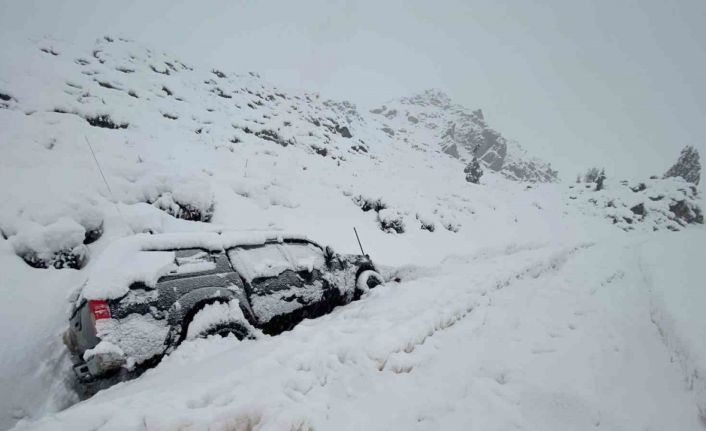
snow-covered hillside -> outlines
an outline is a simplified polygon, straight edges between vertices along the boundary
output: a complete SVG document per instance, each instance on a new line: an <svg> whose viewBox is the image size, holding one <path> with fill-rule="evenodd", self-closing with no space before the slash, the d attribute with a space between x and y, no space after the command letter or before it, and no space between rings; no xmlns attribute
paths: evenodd
<svg viewBox="0 0 706 431"><path fill-rule="evenodd" d="M558 184L553 170L489 127L480 111L469 112L433 90L368 109L269 84L253 73L239 73L210 65L187 64L168 54L116 37L104 37L77 47L54 40L1 42L5 61L0 64L0 294L0 345L0 428L30 429L172 430L309 429L700 429L706 418L706 359L703 342L706 324L698 305L705 299L698 283L705 275L699 261L706 247L699 190L679 178L648 180L641 186L610 178L598 192L593 184ZM214 230L276 230L304 234L341 252L358 252L352 227L356 226L365 248L390 281L359 301L279 336L255 340L213 339L188 341L159 365L135 381L123 383L57 414L77 401L69 386L71 367L60 336L66 325L68 300L111 240L135 233ZM479 185L468 183L462 170L476 144L487 170Z"/></svg>

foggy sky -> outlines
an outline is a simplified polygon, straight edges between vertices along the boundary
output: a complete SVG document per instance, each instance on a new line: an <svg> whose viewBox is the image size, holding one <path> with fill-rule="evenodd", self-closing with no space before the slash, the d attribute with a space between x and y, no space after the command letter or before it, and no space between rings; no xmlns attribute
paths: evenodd
<svg viewBox="0 0 706 431"><path fill-rule="evenodd" d="M461 1L276 1L211 0L194 2L150 1L0 1L0 41L47 35L70 42L85 43L105 34L125 36L156 49L172 53L190 63L236 71L256 71L277 85L319 91L323 97L352 100L363 111L396 97L412 94L428 88L439 88L469 108L482 108L487 121L507 137L518 141L530 152L552 162L566 180L593 164L606 167L607 174L626 177L660 174L674 161L683 145L695 145L706 158L706 8L705 0L663 1ZM0 62L13 61L0 55Z"/></svg>

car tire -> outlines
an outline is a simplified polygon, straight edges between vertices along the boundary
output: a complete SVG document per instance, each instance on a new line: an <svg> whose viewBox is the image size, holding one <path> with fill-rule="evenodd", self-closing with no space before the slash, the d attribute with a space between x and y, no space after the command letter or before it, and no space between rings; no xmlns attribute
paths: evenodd
<svg viewBox="0 0 706 431"><path fill-rule="evenodd" d="M231 335L235 336L238 340L242 340L246 338L251 338L251 333L246 324L239 320L230 320L224 321L211 313L209 307L224 305L228 306L228 302L217 302L206 304L193 315L188 324L184 335L184 339L206 338L210 336L217 335L224 337Z"/></svg>
<svg viewBox="0 0 706 431"><path fill-rule="evenodd" d="M217 335L224 337L231 335L235 336L238 340L242 340L248 337L249 332L245 326L238 322L228 322L224 323L216 324L207 329L199 332L197 336L199 338L205 338L213 335Z"/></svg>
<svg viewBox="0 0 706 431"><path fill-rule="evenodd" d="M371 289L376 287L379 285L384 283L384 280L381 275L377 272L373 270L364 270L358 277L356 281L356 285L354 299L360 298L363 294L367 293Z"/></svg>

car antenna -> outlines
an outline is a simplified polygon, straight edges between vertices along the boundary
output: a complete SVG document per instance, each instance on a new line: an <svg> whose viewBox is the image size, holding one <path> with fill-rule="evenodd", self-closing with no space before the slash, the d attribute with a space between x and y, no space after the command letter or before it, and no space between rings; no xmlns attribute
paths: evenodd
<svg viewBox="0 0 706 431"><path fill-rule="evenodd" d="M364 252L359 236L355 227L353 227L354 232L356 237L362 254L366 256L368 255Z"/></svg>
<svg viewBox="0 0 706 431"><path fill-rule="evenodd" d="M85 140L87 144L92 155L99 172L108 191L119 215L123 222L128 228L132 230L121 212L114 195L111 189L99 163L91 144L86 135L84 135Z"/></svg>

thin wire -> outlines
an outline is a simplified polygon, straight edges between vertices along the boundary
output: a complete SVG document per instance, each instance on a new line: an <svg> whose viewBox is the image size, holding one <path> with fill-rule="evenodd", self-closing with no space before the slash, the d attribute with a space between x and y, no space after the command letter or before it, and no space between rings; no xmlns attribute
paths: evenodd
<svg viewBox="0 0 706 431"><path fill-rule="evenodd" d="M84 137L94 160L106 187L109 192L113 202L120 217L125 225L129 227L117 203L114 195L104 174L94 151L91 144L86 135Z"/></svg>

